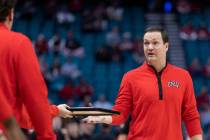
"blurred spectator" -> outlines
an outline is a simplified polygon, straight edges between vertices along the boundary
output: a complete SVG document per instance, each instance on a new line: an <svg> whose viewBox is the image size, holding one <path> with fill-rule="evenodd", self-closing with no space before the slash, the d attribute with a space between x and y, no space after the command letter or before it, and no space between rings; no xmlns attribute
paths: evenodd
<svg viewBox="0 0 210 140"><path fill-rule="evenodd" d="M133 55L132 55L134 60L135 60L136 63L141 64L144 62L144 56L143 43L142 39L136 39L135 43L134 41L134 45L133 49L134 47Z"/></svg>
<svg viewBox="0 0 210 140"><path fill-rule="evenodd" d="M71 119L68 119L65 125L65 128L61 130L64 135L64 140L81 140L80 132L80 128L79 123Z"/></svg>
<svg viewBox="0 0 210 140"><path fill-rule="evenodd" d="M114 46L116 47L112 48L112 61L117 62L123 62L124 60L124 56L123 58L122 52L119 47L120 46Z"/></svg>
<svg viewBox="0 0 210 140"><path fill-rule="evenodd" d="M108 32L106 36L106 46L109 50L110 48L110 50L112 57L112 61L118 62L122 62L124 60L123 57L122 52L120 46L120 42L121 40L118 27L113 27L111 32Z"/></svg>
<svg viewBox="0 0 210 140"><path fill-rule="evenodd" d="M64 135L61 130L62 130L62 119L60 117L56 117L54 118L53 119L53 129L57 137L57 140L64 140Z"/></svg>
<svg viewBox="0 0 210 140"><path fill-rule="evenodd" d="M38 60L39 58L40 68L42 73L44 76L47 72L49 67L43 55L39 56Z"/></svg>
<svg viewBox="0 0 210 140"><path fill-rule="evenodd" d="M35 43L35 49L38 55L40 55L46 53L48 49L48 42L43 34L40 34L38 37L36 42Z"/></svg>
<svg viewBox="0 0 210 140"><path fill-rule="evenodd" d="M108 32L106 36L106 44L111 47L114 47L119 45L121 40L120 38L119 31L118 27L114 27L111 32Z"/></svg>
<svg viewBox="0 0 210 140"><path fill-rule="evenodd" d="M210 125L210 107L206 108L202 111L200 112L201 122L202 126L206 128L209 123Z"/></svg>
<svg viewBox="0 0 210 140"><path fill-rule="evenodd" d="M210 76L210 58L209 56L207 63L204 67L204 75L209 78Z"/></svg>
<svg viewBox="0 0 210 140"><path fill-rule="evenodd" d="M82 107L91 107L92 105L92 103L91 96L87 95L85 95L82 100L80 99L81 102L80 102L79 106Z"/></svg>
<svg viewBox="0 0 210 140"><path fill-rule="evenodd" d="M202 67L198 58L194 58L192 61L192 63L189 67L189 71L193 77L200 76L202 75Z"/></svg>
<svg viewBox="0 0 210 140"><path fill-rule="evenodd" d="M47 85L49 86L49 84L55 81L59 78L61 74L61 69L60 71L61 65L58 59L55 59L53 62L52 66L49 70L49 71L46 72L44 76L46 80Z"/></svg>
<svg viewBox="0 0 210 140"><path fill-rule="evenodd" d="M74 93L74 85L72 81L70 79L62 88L59 93L60 97L66 100L68 100L73 99Z"/></svg>
<svg viewBox="0 0 210 140"><path fill-rule="evenodd" d="M67 40L66 41L64 54L68 57L71 56L79 57L80 58L84 57L85 54L84 49L85 48L81 47L80 42L75 39L73 33L74 32L69 31L71 32L68 32Z"/></svg>
<svg viewBox="0 0 210 140"><path fill-rule="evenodd" d="M177 3L177 11L182 14L189 13L191 9L190 3L186 0L179 0Z"/></svg>
<svg viewBox="0 0 210 140"><path fill-rule="evenodd" d="M81 137L80 140L92 140L93 132L95 128L95 125L94 124L80 123L80 133Z"/></svg>
<svg viewBox="0 0 210 140"><path fill-rule="evenodd" d="M88 9L84 10L82 20L83 18L82 25L82 31L85 32L99 32L105 30L107 27L107 23L104 7L104 5L97 5L95 9L91 10Z"/></svg>
<svg viewBox="0 0 210 140"><path fill-rule="evenodd" d="M129 32L124 32L123 35L123 39L121 43L120 44L120 50L123 51L129 51L133 50L133 43L131 39L131 33Z"/></svg>
<svg viewBox="0 0 210 140"><path fill-rule="evenodd" d="M79 84L77 85L75 89L75 94L81 99L79 100L83 100L85 96L92 96L93 94L93 90L92 86L88 84L85 80L86 79L81 78Z"/></svg>
<svg viewBox="0 0 210 140"><path fill-rule="evenodd" d="M97 134L93 135L93 138L90 140L115 140L115 139L111 132L112 128L112 126L111 125L103 124L101 126L100 132Z"/></svg>
<svg viewBox="0 0 210 140"><path fill-rule="evenodd" d="M205 108L210 108L210 97L208 93L208 88L205 86L203 86L201 90L201 94L200 92L199 96L196 97L197 105L199 110L201 111L207 109Z"/></svg>
<svg viewBox="0 0 210 140"><path fill-rule="evenodd" d="M79 77L81 74L80 70L78 69L77 65L72 63L70 58L69 58L66 63L64 63L61 67L61 74L66 77L71 79L75 79Z"/></svg>
<svg viewBox="0 0 210 140"><path fill-rule="evenodd" d="M112 104L111 103L107 101L106 96L103 94L102 94L98 96L98 101L97 99L94 103L94 107L96 107L110 109L112 108Z"/></svg>
<svg viewBox="0 0 210 140"><path fill-rule="evenodd" d="M62 52L62 51L64 47L64 40L62 40L59 34L55 34L49 41L48 43L49 47L49 52L53 52L51 53L58 52L56 53Z"/></svg>
<svg viewBox="0 0 210 140"><path fill-rule="evenodd" d="M83 21L82 22L82 31L85 32L94 32L95 31L93 23L94 19L93 15L91 14L90 10L84 10L82 17Z"/></svg>
<svg viewBox="0 0 210 140"><path fill-rule="evenodd" d="M195 40L199 37L198 36L195 29L194 28L192 24L192 22L187 23L184 27L181 28L180 33L180 38L184 40Z"/></svg>
<svg viewBox="0 0 210 140"><path fill-rule="evenodd" d="M203 127L206 128L209 123L210 125L210 97L208 93L208 90L206 86L203 86L200 94L197 98L197 105L200 113L201 121Z"/></svg>
<svg viewBox="0 0 210 140"><path fill-rule="evenodd" d="M113 4L108 6L106 12L107 10L107 14L109 18L109 19L118 21L122 20L123 13L124 11L123 7L120 6L118 1L114 1Z"/></svg>
<svg viewBox="0 0 210 140"><path fill-rule="evenodd" d="M97 49L95 55L95 57L96 61L105 62L110 62L112 58L112 56L111 49L110 49L107 47L101 47Z"/></svg>
<svg viewBox="0 0 210 140"><path fill-rule="evenodd" d="M61 24L69 24L75 22L75 16L71 13L68 11L66 7L62 7L64 8L61 8L61 10L57 12L56 18L58 23Z"/></svg>
<svg viewBox="0 0 210 140"><path fill-rule="evenodd" d="M207 133L204 140L210 140L210 122L207 126Z"/></svg>
<svg viewBox="0 0 210 140"><path fill-rule="evenodd" d="M102 3L101 3L97 5L93 12L94 20L93 24L96 31L105 31L103 30L107 29L107 17L105 9L105 5Z"/></svg>
<svg viewBox="0 0 210 140"><path fill-rule="evenodd" d="M198 35L198 39L201 40L206 40L210 39L210 35L207 28L203 23L198 30L198 34L197 32Z"/></svg>

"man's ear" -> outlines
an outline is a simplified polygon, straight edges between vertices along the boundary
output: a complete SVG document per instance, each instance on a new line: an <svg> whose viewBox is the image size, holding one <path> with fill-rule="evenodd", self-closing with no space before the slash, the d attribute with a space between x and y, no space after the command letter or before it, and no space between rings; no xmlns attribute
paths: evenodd
<svg viewBox="0 0 210 140"><path fill-rule="evenodd" d="M8 20L11 21L13 21L14 15L14 9L10 9L12 10L9 10L8 16Z"/></svg>
<svg viewBox="0 0 210 140"><path fill-rule="evenodd" d="M166 49L168 52L169 45L168 41L166 44L165 42Z"/></svg>

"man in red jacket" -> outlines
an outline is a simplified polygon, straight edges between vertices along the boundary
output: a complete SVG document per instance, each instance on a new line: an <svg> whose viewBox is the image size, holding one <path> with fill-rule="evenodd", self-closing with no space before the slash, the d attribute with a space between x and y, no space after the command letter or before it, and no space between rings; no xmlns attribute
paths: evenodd
<svg viewBox="0 0 210 140"><path fill-rule="evenodd" d="M0 122L3 126L3 127L5 130L6 136L7 136L9 140L25 140L25 136L24 135L20 129L12 113L11 107L10 107L0 89L0 107L1 105L0 110ZM1 139L1 134L0 137Z"/></svg>
<svg viewBox="0 0 210 140"><path fill-rule="evenodd" d="M183 140L181 125L182 119L184 122L187 130L192 140L202 140L202 132L200 124L199 114L196 107L196 102L194 94L193 85L192 80L188 72L180 68L167 63L166 56L169 46L168 37L164 29L157 27L150 27L145 30L144 39L143 37L144 52L146 60L143 65L126 73L123 78L120 88L119 93L114 105L113 109L121 112L120 116L101 116L99 117L89 116L82 121L89 123L104 123L116 125L123 124L131 113L131 119L128 137L128 140Z"/></svg>
<svg viewBox="0 0 210 140"><path fill-rule="evenodd" d="M52 140L56 139L54 133L52 129L52 117L59 115L63 117L71 117L71 112L66 109L67 105L61 105L57 106L53 105L49 105L47 97L47 89L41 73L38 61L32 46L31 41L27 37L22 34L16 32L10 31L13 23L13 19L15 0L0 0L0 66L0 85L3 93L10 104L15 117L17 121L21 128L34 128L36 132L38 140Z"/></svg>

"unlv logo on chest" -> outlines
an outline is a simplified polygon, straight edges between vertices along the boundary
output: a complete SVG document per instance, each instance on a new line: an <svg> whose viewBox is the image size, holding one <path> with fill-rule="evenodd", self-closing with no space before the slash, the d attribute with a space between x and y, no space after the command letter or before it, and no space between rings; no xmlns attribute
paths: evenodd
<svg viewBox="0 0 210 140"><path fill-rule="evenodd" d="M176 81L169 81L168 83L168 87L174 87L179 88L180 87L180 83Z"/></svg>

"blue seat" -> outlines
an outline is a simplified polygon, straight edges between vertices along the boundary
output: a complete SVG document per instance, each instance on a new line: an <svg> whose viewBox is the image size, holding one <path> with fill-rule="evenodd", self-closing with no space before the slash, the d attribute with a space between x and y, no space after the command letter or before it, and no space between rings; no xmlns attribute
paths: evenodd
<svg viewBox="0 0 210 140"><path fill-rule="evenodd" d="M199 51L197 41L184 41L183 43L184 47L183 45L185 51L188 65L191 64L193 59L195 58L199 58L198 53L198 49Z"/></svg>
<svg viewBox="0 0 210 140"><path fill-rule="evenodd" d="M17 26L16 27L16 31L21 32L26 35L29 35L29 33L27 29L28 21L26 20L18 20L20 21L16 21Z"/></svg>
<svg viewBox="0 0 210 140"><path fill-rule="evenodd" d="M210 79L208 79L207 82L208 90L209 95L210 93Z"/></svg>
<svg viewBox="0 0 210 140"><path fill-rule="evenodd" d="M118 94L119 88L119 84L117 83L113 83L113 85L111 85L108 89L107 96L109 101L113 103L114 103L114 102L116 99Z"/></svg>
<svg viewBox="0 0 210 140"><path fill-rule="evenodd" d="M47 20L49 21L45 21L44 26L43 24L42 32L45 36L48 40L49 39L53 36L54 32L54 24L52 20Z"/></svg>
<svg viewBox="0 0 210 140"><path fill-rule="evenodd" d="M131 16L129 10L130 9L125 9L124 11L123 18L121 24L122 33L123 32L131 32L132 28L131 21Z"/></svg>
<svg viewBox="0 0 210 140"><path fill-rule="evenodd" d="M191 18L190 14L180 14L179 17L179 21L181 25L182 26L187 25L185 24L189 22Z"/></svg>
<svg viewBox="0 0 210 140"><path fill-rule="evenodd" d="M36 41L38 36L40 33L40 20L36 18L33 18L30 22L29 28L30 38L34 41Z"/></svg>
<svg viewBox="0 0 210 140"><path fill-rule="evenodd" d="M209 56L210 58L210 42L208 41L199 41L199 51L201 55L199 55L200 57L200 61L201 59L202 64L206 64L208 59Z"/></svg>
<svg viewBox="0 0 210 140"><path fill-rule="evenodd" d="M195 77L197 78L193 78L193 82L194 86L195 94L197 96L200 94L202 86L204 85L204 79L201 77Z"/></svg>

